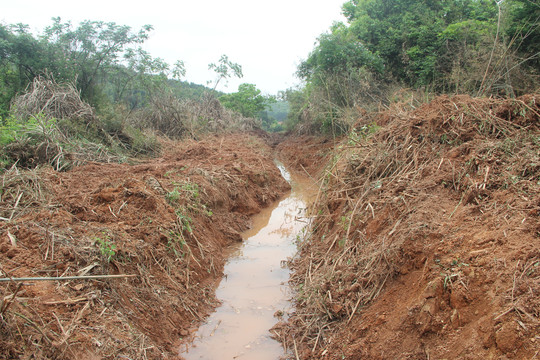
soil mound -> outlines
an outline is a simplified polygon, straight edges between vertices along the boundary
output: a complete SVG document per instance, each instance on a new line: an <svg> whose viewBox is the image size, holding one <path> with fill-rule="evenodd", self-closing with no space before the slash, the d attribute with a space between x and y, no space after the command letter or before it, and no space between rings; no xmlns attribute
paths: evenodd
<svg viewBox="0 0 540 360"><path fill-rule="evenodd" d="M287 321L274 328L276 334L303 359L434 359L535 358L540 350L540 95L529 95L513 100L477 99L466 96L443 96L414 110L399 104L384 113L365 116L331 156L320 180L321 190L313 209L312 230L301 243L299 255L293 263L294 273L292 280L297 289L296 310Z"/></svg>
<svg viewBox="0 0 540 360"><path fill-rule="evenodd" d="M289 187L272 161L269 148L261 139L244 133L193 141L163 143L166 151L162 157L135 164L112 164L90 163L67 172L56 172L49 168L23 172L12 169L3 175L0 209L0 267L2 278L108 275L134 275L133 277L95 280L2 282L1 289L0 351L4 358L98 359L103 358L174 358L182 338L195 328L209 309L215 305L214 289L222 275L224 248L232 242L241 240L239 233L249 227L249 217L287 191Z"/></svg>

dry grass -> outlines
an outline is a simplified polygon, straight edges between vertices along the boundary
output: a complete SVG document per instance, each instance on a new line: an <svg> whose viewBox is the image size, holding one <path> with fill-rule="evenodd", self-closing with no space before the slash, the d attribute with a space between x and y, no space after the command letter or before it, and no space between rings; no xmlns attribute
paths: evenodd
<svg viewBox="0 0 540 360"><path fill-rule="evenodd" d="M175 139L188 138L200 138L203 134L214 133L226 133L242 131L248 131L260 128L259 120L244 117L237 113L223 107L219 101L210 94L206 93L199 101L179 99L170 94L161 94L152 98L150 106L136 113L129 118L129 122L136 127L155 130L164 135Z"/></svg>
<svg viewBox="0 0 540 360"><path fill-rule="evenodd" d="M88 161L111 162L117 162L125 160L127 155L143 153L152 153L158 150L159 146L153 134L147 134L133 128L120 124L110 133L104 129L103 124L96 116L93 108L82 100L73 84L58 84L51 78L36 77L24 93L13 100L12 111L17 120L15 126L15 140L5 146L2 153L20 168L32 168L44 164L49 164L56 170L64 170Z"/></svg>
<svg viewBox="0 0 540 360"><path fill-rule="evenodd" d="M25 214L27 209L31 209L38 205L46 203L47 196L42 187L39 170L30 170L20 171L15 165L2 174L0 188L0 221L10 222Z"/></svg>
<svg viewBox="0 0 540 360"><path fill-rule="evenodd" d="M15 98L13 102L13 107L16 115L21 118L28 118L41 113L46 115L46 117L60 119L68 118L72 119L74 118L83 120L88 123L95 122L96 118L93 108L88 104L82 101L79 93L75 86L69 83L62 85L57 84L52 78L36 77L24 94Z"/></svg>

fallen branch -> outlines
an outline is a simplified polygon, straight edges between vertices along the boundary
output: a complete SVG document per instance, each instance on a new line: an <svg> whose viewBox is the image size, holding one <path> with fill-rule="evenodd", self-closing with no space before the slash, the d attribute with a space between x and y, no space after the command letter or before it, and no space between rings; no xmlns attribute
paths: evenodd
<svg viewBox="0 0 540 360"><path fill-rule="evenodd" d="M84 297L82 298L70 299L58 301L44 302L45 305L52 305L65 304L69 304L69 305L88 300L88 298Z"/></svg>
<svg viewBox="0 0 540 360"><path fill-rule="evenodd" d="M137 275L127 275L123 274L121 275L104 275L82 276L77 276L55 277L35 277L13 278L0 278L0 282L17 281L57 281L80 280L103 279L126 278L139 276Z"/></svg>

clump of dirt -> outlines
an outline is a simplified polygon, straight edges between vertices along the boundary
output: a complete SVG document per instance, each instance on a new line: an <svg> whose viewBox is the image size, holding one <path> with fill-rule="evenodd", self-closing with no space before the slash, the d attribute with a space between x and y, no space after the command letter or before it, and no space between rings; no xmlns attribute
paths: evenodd
<svg viewBox="0 0 540 360"><path fill-rule="evenodd" d="M222 274L225 246L242 239L238 233L248 228L250 216L282 195L289 187L272 161L269 148L260 138L246 134L209 137L201 141L163 142L165 153L159 158L132 164L89 163L66 172L57 172L49 168L20 172L15 167L3 174L0 204L0 269L2 278L106 275L131 275L124 278L90 280L1 282L0 352L7 358L103 359L124 357L143 359L175 358L182 339L195 329L210 308L216 305L214 290Z"/></svg>
<svg viewBox="0 0 540 360"><path fill-rule="evenodd" d="M320 178L322 189L312 211L315 216L293 264L292 282L296 289L296 309L285 323L278 324L273 330L301 359L426 359L533 358L540 353L540 95L528 95L514 100L477 99L466 96L443 96L416 109L393 108L383 113L366 115L328 158L328 163Z"/></svg>

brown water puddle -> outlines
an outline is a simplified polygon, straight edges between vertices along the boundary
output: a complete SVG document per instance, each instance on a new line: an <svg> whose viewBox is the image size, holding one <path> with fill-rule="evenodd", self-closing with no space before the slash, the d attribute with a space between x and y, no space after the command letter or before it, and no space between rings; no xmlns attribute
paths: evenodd
<svg viewBox="0 0 540 360"><path fill-rule="evenodd" d="M292 176L279 164L283 176L291 183L292 191L287 197L267 208L253 218L253 228L242 234L244 241L232 254L224 270L225 275L216 292L218 298L222 303L199 329L192 344L186 349L182 349L180 355L188 360L201 359L237 359L276 360L286 355L280 343L270 338L269 329L279 321L274 315L277 311L287 312L291 308L288 283L289 271L284 265L287 259L293 256L296 251L296 236L306 224L304 213L306 206L315 194L315 187L310 180L296 176Z"/></svg>

